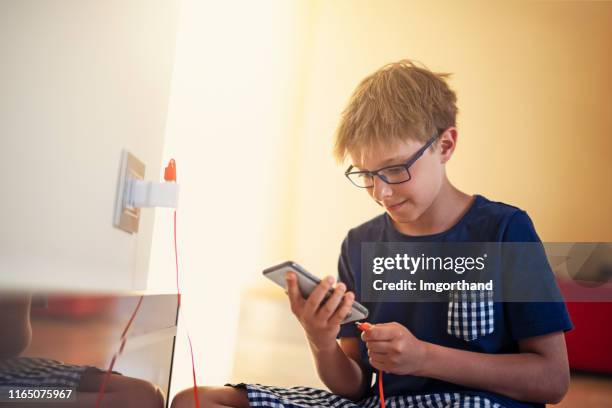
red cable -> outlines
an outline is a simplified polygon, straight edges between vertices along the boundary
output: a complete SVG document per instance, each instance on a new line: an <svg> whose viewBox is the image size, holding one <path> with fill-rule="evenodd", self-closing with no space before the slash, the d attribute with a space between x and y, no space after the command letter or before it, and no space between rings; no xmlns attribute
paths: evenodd
<svg viewBox="0 0 612 408"><path fill-rule="evenodd" d="M143 300L143 296L140 296L138 303L122 333L120 340L121 340L121 344L119 349L113 356L110 363L109 367L106 372L103 380L100 387L96 403L96 408L99 408L103 398L109 378L117 358L123 351L126 343L127 337L127 333L138 312Z"/></svg>
<svg viewBox="0 0 612 408"><path fill-rule="evenodd" d="M180 306L181 296L179 284L179 265L178 260L177 237L176 228L177 224L176 217L177 215L175 210L174 213L174 240L175 258L176 274L177 296L179 308L179 314L180 312ZM192 344L190 336L187 329L187 336L189 344L191 357L192 367L193 385L194 397L195 403L197 408L200 408L200 403L198 394L197 389L197 384L195 368L194 356Z"/></svg>
<svg viewBox="0 0 612 408"><path fill-rule="evenodd" d="M385 408L385 402L383 386L383 379L382 370L379 370L377 379L378 383L379 391L379 396L382 408Z"/></svg>
<svg viewBox="0 0 612 408"><path fill-rule="evenodd" d="M179 314L181 311L180 305L181 303L181 296L179 282L179 264L178 259L177 236L177 213L175 209L173 216L173 232L174 242L175 260L176 276L177 298ZM194 394L194 398L197 408L200 408L200 403L197 388L197 382L196 377L194 356L192 342L188 330L186 329L189 344L192 367L192 374L194 386L193 388ZM174 158L170 160L164 171L164 180L167 182L177 182L176 165Z"/></svg>
<svg viewBox="0 0 612 408"><path fill-rule="evenodd" d="M377 380L378 384L379 395L380 403L381 408L386 408L384 395L383 378L383 374L382 370L378 370ZM360 331L365 331L371 328L373 326L369 323L365 322L357 322L355 323Z"/></svg>
<svg viewBox="0 0 612 408"><path fill-rule="evenodd" d="M173 216L173 232L174 244L175 260L176 276L177 298L179 314L181 312L180 303L181 305L181 295L179 283L179 263L178 258L177 235L177 213L175 209ZM191 356L192 370L194 398L197 408L200 408L200 403L197 388L197 382L196 377L194 356L192 342L188 330L186 329L187 336L189 344L190 352ZM164 171L164 180L167 182L177 182L177 177L176 164L174 159L170 159L168 165Z"/></svg>

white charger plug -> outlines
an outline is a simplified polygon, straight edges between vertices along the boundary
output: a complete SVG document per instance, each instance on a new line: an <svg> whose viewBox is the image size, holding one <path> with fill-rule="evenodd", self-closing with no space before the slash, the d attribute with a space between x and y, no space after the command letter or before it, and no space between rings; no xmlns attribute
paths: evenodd
<svg viewBox="0 0 612 408"><path fill-rule="evenodd" d="M113 225L129 233L137 233L139 228L140 209L147 207L160 207L177 208L179 187L176 181L176 169L175 162L172 158L164 172L164 182L144 181L145 164L125 149L121 156L120 169L113 221Z"/></svg>
<svg viewBox="0 0 612 408"><path fill-rule="evenodd" d="M125 201L125 206L131 208L156 207L160 207L177 208L178 202L178 197L179 185L174 182L159 182L147 181L131 178L126 182Z"/></svg>

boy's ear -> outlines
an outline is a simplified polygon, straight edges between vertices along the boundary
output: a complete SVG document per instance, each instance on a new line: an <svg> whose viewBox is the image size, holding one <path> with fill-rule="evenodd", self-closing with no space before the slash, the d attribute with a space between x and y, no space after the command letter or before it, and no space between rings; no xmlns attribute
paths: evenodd
<svg viewBox="0 0 612 408"><path fill-rule="evenodd" d="M456 127L450 127L444 131L440 137L438 144L440 149L440 155L441 163L444 164L451 158L454 151L456 147L457 139L458 135Z"/></svg>

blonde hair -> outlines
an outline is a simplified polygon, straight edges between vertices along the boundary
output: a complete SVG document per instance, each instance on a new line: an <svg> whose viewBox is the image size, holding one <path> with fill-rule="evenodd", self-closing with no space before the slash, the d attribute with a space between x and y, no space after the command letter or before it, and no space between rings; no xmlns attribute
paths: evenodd
<svg viewBox="0 0 612 408"><path fill-rule="evenodd" d="M416 66L413 61L405 59L384 66L364 79L356 88L342 113L340 122L336 131L334 150L334 156L340 162L344 161L349 153L360 154L374 146L387 145L394 142L413 140L423 142L428 140L437 130L441 131L456 125L456 96L445 81L450 75L446 73L434 73L428 69Z"/></svg>

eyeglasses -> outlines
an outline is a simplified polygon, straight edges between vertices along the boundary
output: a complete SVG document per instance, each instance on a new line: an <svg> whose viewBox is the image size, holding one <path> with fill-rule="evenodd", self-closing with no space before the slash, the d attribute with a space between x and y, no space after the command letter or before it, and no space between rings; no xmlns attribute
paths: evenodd
<svg viewBox="0 0 612 408"><path fill-rule="evenodd" d="M355 167L351 164L345 172L345 176L356 186L362 188L370 188L374 186L374 176L378 176L383 181L388 184L400 184L408 181L412 178L409 169L424 153L444 131L439 129L435 135L430 138L414 155L403 164L387 166L374 171L350 171Z"/></svg>

